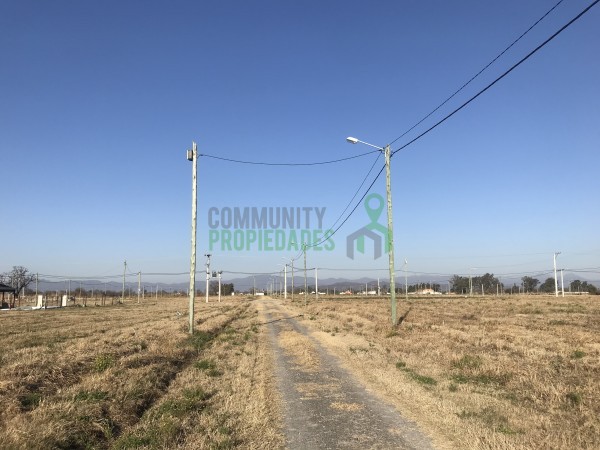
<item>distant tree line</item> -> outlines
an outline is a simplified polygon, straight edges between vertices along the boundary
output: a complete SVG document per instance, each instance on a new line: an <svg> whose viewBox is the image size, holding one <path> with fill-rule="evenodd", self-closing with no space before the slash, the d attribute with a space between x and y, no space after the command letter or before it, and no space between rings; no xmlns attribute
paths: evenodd
<svg viewBox="0 0 600 450"><path fill-rule="evenodd" d="M570 283L570 291L573 292L588 292L591 294L598 294L600 293L597 287L591 284L586 281L575 280Z"/></svg>
<svg viewBox="0 0 600 450"><path fill-rule="evenodd" d="M221 295L224 296L231 296L234 291L234 284L232 283L221 283ZM218 288L219 284L218 281L212 281L209 285L209 295L214 296L218 295Z"/></svg>
<svg viewBox="0 0 600 450"><path fill-rule="evenodd" d="M451 278L452 287L451 292L458 294L466 294L475 293L479 294L494 293L498 291L503 292L503 285L493 274L487 273L481 276L467 277L455 275Z"/></svg>
<svg viewBox="0 0 600 450"><path fill-rule="evenodd" d="M487 273L481 276L467 277L456 275L451 278L452 287L451 292L458 294L468 294L472 293L476 294L505 293L517 293L521 292L526 293L555 293L556 286L554 277L549 277L542 283L537 279L529 276L525 276L521 278L522 283L520 287L514 284L510 287L505 287L494 274ZM586 281L575 280L570 283L569 288L569 292L587 292L594 295L600 293L597 287Z"/></svg>
<svg viewBox="0 0 600 450"><path fill-rule="evenodd" d="M556 287L555 278L553 277L547 278L542 284L538 279L526 276L521 279L523 284L523 288L524 292L536 292L551 293L555 292ZM587 292L594 295L599 293L598 288L586 281L574 280L569 285L569 292Z"/></svg>

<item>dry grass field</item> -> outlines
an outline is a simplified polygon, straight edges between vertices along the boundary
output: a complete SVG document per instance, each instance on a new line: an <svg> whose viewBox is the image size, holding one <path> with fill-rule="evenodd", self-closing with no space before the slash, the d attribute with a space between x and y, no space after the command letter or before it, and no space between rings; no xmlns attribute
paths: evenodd
<svg viewBox="0 0 600 450"><path fill-rule="evenodd" d="M13 311L0 313L0 449L91 448L189 448L283 448L284 441L270 345L259 311L266 298L254 301L197 302L197 333L191 338L187 333L187 299L160 299L141 304L77 307L37 311ZM391 328L389 300L327 298L307 304L286 302L289 315L304 314L300 319L326 348L334 352L358 378L422 427L440 448L499 449L549 448L558 449L600 449L600 297L519 297L470 298L452 297L399 300L399 314L405 317L396 331ZM311 358L310 338L303 337L301 342L283 333L280 343L286 352L299 358Z"/></svg>
<svg viewBox="0 0 600 450"><path fill-rule="evenodd" d="M371 388L392 403L429 433L439 447L473 449L599 449L600 444L600 297L514 297L469 298L453 297L399 300L398 314L406 317L395 331L391 326L389 299L333 299L311 300L306 308L302 300L290 306L294 314L305 313L303 323L311 327L314 336L340 356L346 366Z"/></svg>
<svg viewBox="0 0 600 450"><path fill-rule="evenodd" d="M171 448L207 449L246 448L281 448L283 444L272 376L271 358L254 302L240 300L206 304L199 301L196 313L198 332L191 338L187 332L187 299L159 299L141 305L131 304L100 307L73 307L51 310L2 312L0 318L0 449Z"/></svg>

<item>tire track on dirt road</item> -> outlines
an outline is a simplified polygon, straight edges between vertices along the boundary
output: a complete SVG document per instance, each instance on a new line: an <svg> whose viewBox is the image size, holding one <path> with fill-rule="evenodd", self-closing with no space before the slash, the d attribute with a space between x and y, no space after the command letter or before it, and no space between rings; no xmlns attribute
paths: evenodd
<svg viewBox="0 0 600 450"><path fill-rule="evenodd" d="M433 449L430 440L418 430L415 424L403 418L397 410L367 391L348 371L341 367L337 359L309 334L306 328L287 312L281 301L267 298L260 302L259 309L263 322L268 328L274 354L275 374L282 401L283 424L288 449Z"/></svg>

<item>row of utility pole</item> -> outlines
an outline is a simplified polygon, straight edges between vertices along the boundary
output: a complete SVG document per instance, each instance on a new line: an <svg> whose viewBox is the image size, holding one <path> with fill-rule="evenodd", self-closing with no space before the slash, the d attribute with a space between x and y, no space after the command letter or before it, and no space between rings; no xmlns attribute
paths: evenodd
<svg viewBox="0 0 600 450"><path fill-rule="evenodd" d="M391 322L394 327L398 325L397 312L397 305L395 283L394 256L393 222L391 176L390 162L393 155L389 143L383 148L352 137L347 137L347 142L354 144L360 143L378 149L383 155L385 160L386 182L387 226L387 237L386 242L387 246L391 311ZM187 159L193 163L192 174L192 242L190 272L190 298L189 302L190 316L189 332L193 334L193 316L195 288L196 241L197 198L196 194L197 184L197 162L198 156L196 143L192 142L192 150L187 150ZM306 257L307 243L302 243L302 250L304 261L304 300L307 304L308 291L306 272ZM211 255L207 255L206 282L206 294L208 302L208 286L210 275L209 264ZM556 257L561 252L554 252L555 294L558 297L558 283L556 275ZM287 261L284 266L285 280L284 298L287 298ZM292 301L294 294L294 259L291 259L292 277ZM408 287L406 271L407 262L405 259L405 295L408 300ZM315 292L318 299L317 271L315 267ZM561 269L561 284L563 284L563 296L564 294L564 286Z"/></svg>
<svg viewBox="0 0 600 450"><path fill-rule="evenodd" d="M390 163L392 154L391 149L389 144L384 147L379 147L357 139L352 137L348 137L347 141L353 144L361 143L378 149L384 155L386 174L387 216L388 222L386 243L388 255L391 310L391 321L393 326L397 326L397 314L395 286L394 259L394 252L391 187L391 178ZM197 145L193 141L192 149L187 151L187 160L192 162L192 224L190 278L189 319L189 333L193 334L194 328L193 324L194 316L195 284L196 246L197 200L197 162L198 158ZM302 247L304 256L305 285L304 294L306 305L307 299L306 262L306 256L307 244L304 242ZM294 273L292 269L292 278ZM318 288L316 291L318 296Z"/></svg>

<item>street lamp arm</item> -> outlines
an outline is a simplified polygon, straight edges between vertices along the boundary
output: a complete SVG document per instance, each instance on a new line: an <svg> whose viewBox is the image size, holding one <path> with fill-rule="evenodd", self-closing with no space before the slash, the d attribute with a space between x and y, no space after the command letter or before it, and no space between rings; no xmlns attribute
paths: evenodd
<svg viewBox="0 0 600 450"><path fill-rule="evenodd" d="M353 137L347 137L346 140L350 143L354 144L359 143L375 148L381 151L384 151L384 148L365 142Z"/></svg>

